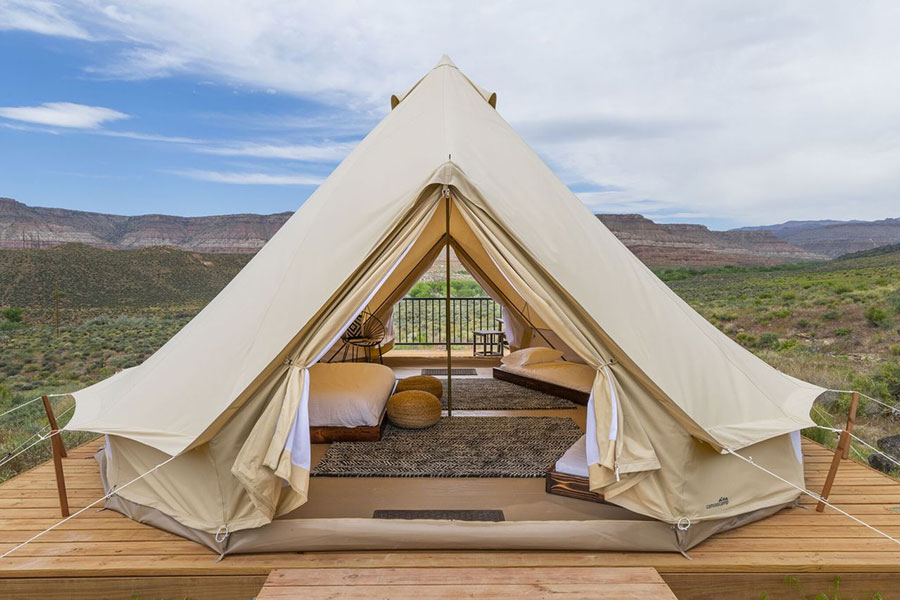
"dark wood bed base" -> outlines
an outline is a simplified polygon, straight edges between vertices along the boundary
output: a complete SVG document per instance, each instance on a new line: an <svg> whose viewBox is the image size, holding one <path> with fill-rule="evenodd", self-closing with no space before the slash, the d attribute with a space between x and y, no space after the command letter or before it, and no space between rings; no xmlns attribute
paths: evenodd
<svg viewBox="0 0 900 600"><path fill-rule="evenodd" d="M604 496L599 493L590 491L588 478L572 475L552 470L547 472L545 481L547 486L545 488L547 493L573 498L580 500L604 503Z"/></svg>
<svg viewBox="0 0 900 600"><path fill-rule="evenodd" d="M586 406L588 402L590 394L588 393L554 384L527 377L504 370L498 367L493 367L493 378L505 381L531 389L569 400L580 405Z"/></svg>
<svg viewBox="0 0 900 600"><path fill-rule="evenodd" d="M310 442L314 444L321 443L341 442L350 441L379 441L387 422L386 413L386 408L382 413L378 424L371 426L345 427L333 426L310 426Z"/></svg>

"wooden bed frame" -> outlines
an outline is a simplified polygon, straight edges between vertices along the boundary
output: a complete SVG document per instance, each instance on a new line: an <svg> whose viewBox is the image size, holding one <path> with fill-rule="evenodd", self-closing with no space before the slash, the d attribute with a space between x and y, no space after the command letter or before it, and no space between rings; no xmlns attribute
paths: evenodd
<svg viewBox="0 0 900 600"><path fill-rule="evenodd" d="M345 427L335 426L310 426L310 440L311 444L324 443L358 441L379 441L387 423L386 406L381 415L378 424L370 426Z"/></svg>
<svg viewBox="0 0 900 600"><path fill-rule="evenodd" d="M573 498L580 500L603 503L605 497L599 493L590 491L588 478L564 473L553 470L547 472L545 480L547 493Z"/></svg>
<svg viewBox="0 0 900 600"><path fill-rule="evenodd" d="M524 376L504 370L498 367L494 367L492 371L493 378L505 381L554 396L569 400L579 405L586 406L589 400L590 394L585 392Z"/></svg>

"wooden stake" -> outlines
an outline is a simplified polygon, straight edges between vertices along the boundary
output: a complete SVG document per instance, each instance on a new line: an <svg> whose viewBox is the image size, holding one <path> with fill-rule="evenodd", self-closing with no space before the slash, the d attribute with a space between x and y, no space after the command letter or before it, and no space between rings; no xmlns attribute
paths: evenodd
<svg viewBox="0 0 900 600"><path fill-rule="evenodd" d="M59 430L51 431L51 446L60 506L61 515L65 518L70 515L63 469L62 460L65 451Z"/></svg>
<svg viewBox="0 0 900 600"><path fill-rule="evenodd" d="M59 430L56 419L51 407L48 395L43 395L42 399L45 410L50 426L51 432ZM61 456L64 458L68 457L65 448L60 437Z"/></svg>
<svg viewBox="0 0 900 600"><path fill-rule="evenodd" d="M840 436L823 488L821 496L824 500L828 499L841 460L845 449L849 444L850 437L848 431L844 430L840 432ZM816 507L816 512L823 512L825 507L825 502L819 501Z"/></svg>
<svg viewBox="0 0 900 600"><path fill-rule="evenodd" d="M845 430L848 434L852 433L854 428L858 405L859 399L859 393L855 391L852 394ZM843 459L849 459L852 441L848 435L848 442L844 448L842 456Z"/></svg>

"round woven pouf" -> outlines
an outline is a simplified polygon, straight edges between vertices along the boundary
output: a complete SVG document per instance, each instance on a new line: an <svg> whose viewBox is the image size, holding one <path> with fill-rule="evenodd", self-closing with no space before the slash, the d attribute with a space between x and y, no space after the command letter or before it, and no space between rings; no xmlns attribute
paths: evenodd
<svg viewBox="0 0 900 600"><path fill-rule="evenodd" d="M441 404L439 399L431 393L419 390L409 390L396 393L387 401L387 415L391 422L398 427L409 429L420 429L432 426L439 421L441 414Z"/></svg>
<svg viewBox="0 0 900 600"><path fill-rule="evenodd" d="M398 381L396 388L396 392L400 392L412 390L416 390L428 392L440 399L443 394L443 389L441 381L435 377L420 375L405 378Z"/></svg>

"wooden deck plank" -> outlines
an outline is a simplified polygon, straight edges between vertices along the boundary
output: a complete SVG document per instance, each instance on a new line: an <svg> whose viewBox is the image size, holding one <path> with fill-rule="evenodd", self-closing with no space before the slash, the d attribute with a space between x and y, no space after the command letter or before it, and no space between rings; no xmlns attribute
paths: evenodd
<svg viewBox="0 0 900 600"><path fill-rule="evenodd" d="M675 596L653 568L465 568L449 570L442 568L375 569L290 569L272 571L258 597L261 600L287 598L322 599L326 598L419 600L470 598L502 599L515 598L547 599L554 598L584 598L636 600L647 598L674 600Z"/></svg>

